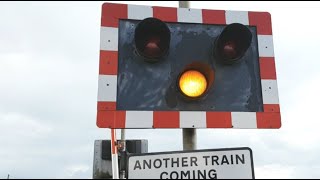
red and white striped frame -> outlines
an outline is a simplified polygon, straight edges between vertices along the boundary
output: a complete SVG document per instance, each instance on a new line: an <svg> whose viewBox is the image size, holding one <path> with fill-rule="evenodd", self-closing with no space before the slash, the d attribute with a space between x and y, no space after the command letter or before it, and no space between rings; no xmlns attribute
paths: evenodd
<svg viewBox="0 0 320 180"><path fill-rule="evenodd" d="M102 7L100 54L99 76L97 126L101 128L135 128L139 129L146 128L234 128L239 129L268 128L280 128L281 124L280 112L273 45L271 18L269 12L232 11L179 8L132 5L122 4L104 3ZM257 27L260 71L264 112L217 112L195 111L125 111L116 109L117 93L118 47L118 25L119 19L127 19L142 20L148 17L154 17L160 19L165 22L180 22L193 23L216 24L224 24L239 23Z"/></svg>

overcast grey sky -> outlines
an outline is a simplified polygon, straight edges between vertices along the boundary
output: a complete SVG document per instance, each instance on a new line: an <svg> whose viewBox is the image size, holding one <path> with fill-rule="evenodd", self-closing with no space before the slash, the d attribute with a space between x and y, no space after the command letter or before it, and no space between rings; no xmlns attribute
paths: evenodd
<svg viewBox="0 0 320 180"><path fill-rule="evenodd" d="M98 71L101 6L103 2L0 2L0 178L6 178L8 173L13 178L92 178L93 148L94 140L111 138L109 130L96 128L96 108L98 81ZM318 129L320 122L318 111L320 99L319 91L320 85L319 56L320 2L292 2L191 2L191 8L198 8L232 10L268 11L272 14L274 44L282 120L282 128L278 130L250 130L218 129L198 130L198 149L248 146L253 150L256 178L320 178L320 134ZM129 130L127 135L129 139L139 138L148 139L150 152L177 150L182 150L181 130ZM120 3L177 7L179 2L125 2Z"/></svg>

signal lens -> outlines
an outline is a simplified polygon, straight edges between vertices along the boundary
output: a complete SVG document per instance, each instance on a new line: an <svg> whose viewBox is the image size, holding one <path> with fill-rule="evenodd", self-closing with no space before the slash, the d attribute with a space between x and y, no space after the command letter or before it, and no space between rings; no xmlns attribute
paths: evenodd
<svg viewBox="0 0 320 180"><path fill-rule="evenodd" d="M162 21L156 18L147 18L143 20L137 25L137 26L135 30L135 43L137 51L140 55L146 58L152 62L156 62L157 60L165 55L166 55L169 50L171 33L167 25Z"/></svg>
<svg viewBox="0 0 320 180"><path fill-rule="evenodd" d="M233 59L237 58L237 54L239 53L237 53L236 44L234 41L229 41L225 43L223 47L223 53L224 57L226 57L228 59Z"/></svg>
<svg viewBox="0 0 320 180"><path fill-rule="evenodd" d="M160 38L158 37L151 37L151 38L147 40L146 44L143 50L143 54L144 52L145 56L150 57L157 57L161 56L162 50L161 52L160 43Z"/></svg>
<svg viewBox="0 0 320 180"><path fill-rule="evenodd" d="M189 97L193 97L193 98L201 96L206 91L207 87L207 81L204 75L198 71L192 70L188 70L181 75L179 81L179 87L183 94L184 94Z"/></svg>
<svg viewBox="0 0 320 180"><path fill-rule="evenodd" d="M235 63L239 61L244 55L249 48L251 44L252 40L252 35L250 30L244 25L238 23L234 23L227 26L226 26L217 39L215 43L214 53L217 58L224 64L228 64L230 65Z"/></svg>

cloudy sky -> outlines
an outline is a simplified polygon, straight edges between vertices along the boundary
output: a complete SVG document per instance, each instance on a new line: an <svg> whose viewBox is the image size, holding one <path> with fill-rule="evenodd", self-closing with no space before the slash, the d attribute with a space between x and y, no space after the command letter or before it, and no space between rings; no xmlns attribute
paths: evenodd
<svg viewBox="0 0 320 180"><path fill-rule="evenodd" d="M12 178L92 178L93 150L94 140L111 138L109 130L96 128L96 108L98 80L98 70L101 6L103 2L0 2L0 178L6 178L9 173ZM272 15L274 43L282 120L282 128L278 130L240 130L220 129L198 130L198 149L237 147L247 146L253 150L256 178L320 178L320 138L318 109L320 100L320 73L319 48L320 36L319 31L320 3L300 2L191 2L191 8L235 10L268 11ZM127 130L127 137L131 139L138 138L149 140L149 152L177 150L182 150L182 141L181 130ZM177 7L179 2L121 2L123 3Z"/></svg>

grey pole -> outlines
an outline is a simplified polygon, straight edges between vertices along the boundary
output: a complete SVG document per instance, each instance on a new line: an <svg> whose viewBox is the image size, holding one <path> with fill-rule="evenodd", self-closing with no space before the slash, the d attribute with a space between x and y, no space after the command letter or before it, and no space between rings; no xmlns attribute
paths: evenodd
<svg viewBox="0 0 320 180"><path fill-rule="evenodd" d="M196 133L196 129L193 129L189 128L187 129L183 129L183 150L195 150L197 149L196 145L197 143L196 139L197 135Z"/></svg>
<svg viewBox="0 0 320 180"><path fill-rule="evenodd" d="M122 143L125 143L125 134L126 130L125 129L121 129L121 139Z"/></svg>
<svg viewBox="0 0 320 180"><path fill-rule="evenodd" d="M197 142L196 129L188 128L189 129L185 129L181 130L183 131L183 150L196 150L197 148L196 146ZM179 1L179 7L182 8L190 8L190 1Z"/></svg>
<svg viewBox="0 0 320 180"><path fill-rule="evenodd" d="M126 139L125 141L126 137L126 130L125 129L121 129L121 149L119 150L124 151L126 151Z"/></svg>
<svg viewBox="0 0 320 180"><path fill-rule="evenodd" d="M179 1L179 7L182 8L190 8L190 2L188 1Z"/></svg>
<svg viewBox="0 0 320 180"><path fill-rule="evenodd" d="M125 129L121 129L121 142L120 140L121 144L120 142L121 146L120 151L124 152L126 151L126 147L125 134L126 130ZM126 179L125 174L127 173L123 170L121 170L120 173L120 179Z"/></svg>

